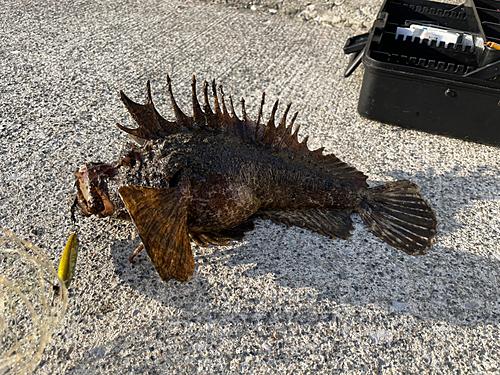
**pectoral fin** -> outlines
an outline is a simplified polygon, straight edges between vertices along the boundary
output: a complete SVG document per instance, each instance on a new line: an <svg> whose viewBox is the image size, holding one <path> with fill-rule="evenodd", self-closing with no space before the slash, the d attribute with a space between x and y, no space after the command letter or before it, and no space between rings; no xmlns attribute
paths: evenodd
<svg viewBox="0 0 500 375"><path fill-rule="evenodd" d="M138 230L141 239L148 254L161 278L165 281L175 278L182 282L189 280L193 276L194 262L187 225L187 208L190 200L189 187L184 183L180 183L176 188L155 188L139 186L124 186L119 189L119 193L132 219Z"/></svg>

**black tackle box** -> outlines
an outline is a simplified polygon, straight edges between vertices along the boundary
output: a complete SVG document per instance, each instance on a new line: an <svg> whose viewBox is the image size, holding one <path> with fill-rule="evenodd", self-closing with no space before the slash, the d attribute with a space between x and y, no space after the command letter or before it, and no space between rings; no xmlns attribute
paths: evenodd
<svg viewBox="0 0 500 375"><path fill-rule="evenodd" d="M468 0L461 6L421 0L385 0L379 13L369 33L349 38L343 50L352 57L345 73L347 78L361 61L365 69L358 107L359 113L364 117L382 122L494 145L500 146L500 0Z"/></svg>

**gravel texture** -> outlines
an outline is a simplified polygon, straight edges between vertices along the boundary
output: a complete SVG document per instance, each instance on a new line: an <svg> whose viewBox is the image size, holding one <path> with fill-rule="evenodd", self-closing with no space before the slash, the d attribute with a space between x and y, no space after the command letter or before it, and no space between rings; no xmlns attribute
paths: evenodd
<svg viewBox="0 0 500 375"><path fill-rule="evenodd" d="M248 1L244 0L206 0L206 1L238 9L245 10L295 19L299 21L337 26L351 27L357 29L369 29L380 7L380 3L370 0L347 1L343 0L327 1L265 0Z"/></svg>
<svg viewBox="0 0 500 375"><path fill-rule="evenodd" d="M36 374L168 374L246 373L250 374L299 373L414 373L455 374L500 372L499 322L500 149L386 125L363 119L355 112L364 69L360 68L347 80L342 75L349 58L341 52L346 39L358 31L339 22L337 28L265 11L194 1L83 0L79 1L9 2L0 7L0 99L0 226L39 246L57 264L71 229L69 210L75 169L88 161L113 161L127 138L114 124L133 125L117 94L121 88L134 100L144 100L146 80L151 79L153 96L161 114L172 118L166 91L166 72L171 76L179 105L188 110L191 74L197 74L198 80L216 78L234 98L245 96L249 115L256 116L262 90L269 100L294 101L293 109L299 110L300 136L310 135L310 148L324 147L368 175L372 185L405 178L417 183L437 213L441 231L430 254L414 258L389 247L370 233L356 216L354 235L347 241L330 239L305 229L280 227L268 221L257 221L257 228L242 241L223 247L195 247L195 274L192 282L162 284L146 254L141 252L134 266L127 259L140 241L133 226L108 219L79 219L79 232L81 243L77 276L70 289L68 311L44 353ZM376 11L381 4L367 0L358 3Z"/></svg>
<svg viewBox="0 0 500 375"><path fill-rule="evenodd" d="M236 9L245 10L284 17L306 22L331 26L335 26L350 27L354 29L367 31L372 25L383 1L365 0L270 0L197 0L218 4ZM456 4L461 4L465 1L455 0L444 0L443 3Z"/></svg>

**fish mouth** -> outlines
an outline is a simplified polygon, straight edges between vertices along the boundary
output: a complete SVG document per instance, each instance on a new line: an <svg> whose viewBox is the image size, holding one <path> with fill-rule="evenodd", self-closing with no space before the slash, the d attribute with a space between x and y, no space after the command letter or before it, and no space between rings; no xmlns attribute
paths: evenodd
<svg viewBox="0 0 500 375"><path fill-rule="evenodd" d="M109 164L101 163L90 163L76 170L75 176L76 180L75 185L77 192L75 199L75 203L84 216L97 215L103 217L112 215L114 211L114 207L108 194L107 181L109 177L112 177L118 173L118 169Z"/></svg>

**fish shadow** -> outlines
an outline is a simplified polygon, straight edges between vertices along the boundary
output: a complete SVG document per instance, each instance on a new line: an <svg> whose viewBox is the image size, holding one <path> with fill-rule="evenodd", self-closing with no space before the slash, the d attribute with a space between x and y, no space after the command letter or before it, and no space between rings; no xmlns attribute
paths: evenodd
<svg viewBox="0 0 500 375"><path fill-rule="evenodd" d="M201 305L207 310L202 319L207 322L226 314L223 302L232 300L233 286L260 288L264 285L290 293L304 294L314 305L322 302L379 308L385 310L387 314L402 314L425 320L440 320L455 325L500 324L500 306L499 301L500 255L495 249L493 235L487 235L484 243L472 243L467 239L471 231L484 231L488 222L480 222L476 228L465 222L461 215L467 216L485 201L500 201L500 191L494 180L500 178L496 167L484 167L466 176L457 168L444 175L438 175L432 169L412 175L397 170L387 174L394 179L408 179L420 186L422 193L436 211L440 233L435 246L427 255L413 257L387 245L369 232L357 215L352 215L355 229L348 240L330 239L304 228L278 226L267 220L256 220L256 230L248 233L244 240L225 246L193 247L195 262L195 274L193 280L183 284L176 281L162 283L146 253L139 255L134 266L127 259L140 240L116 242L112 249L117 274L134 289L166 305L177 307L191 317L189 308ZM251 317L259 302L258 298L246 298L246 304L239 304L245 316ZM310 315L311 310L300 308L297 319L303 314ZM471 238L478 238L478 233L473 233Z"/></svg>
<svg viewBox="0 0 500 375"><path fill-rule="evenodd" d="M145 250L135 257L135 263L131 263L129 259L133 252L141 243L139 238L132 240L122 240L114 242L111 247L111 252L114 264L114 273L120 279L122 283L127 285L139 294L148 296L166 305L177 307L182 310L188 308L190 304L189 299L193 296L202 297L208 294L208 283L202 278L192 277L194 278L183 284L176 280L172 280L167 283L163 282L156 271Z"/></svg>

